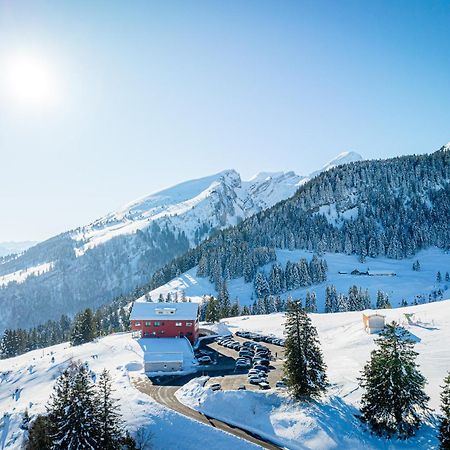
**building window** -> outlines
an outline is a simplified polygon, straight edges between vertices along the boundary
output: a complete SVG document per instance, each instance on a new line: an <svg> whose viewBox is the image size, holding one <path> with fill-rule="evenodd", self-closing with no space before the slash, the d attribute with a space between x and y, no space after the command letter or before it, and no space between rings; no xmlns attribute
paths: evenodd
<svg viewBox="0 0 450 450"><path fill-rule="evenodd" d="M141 323L139 322L135 322L134 326L135 325L137 327L141 326Z"/></svg>
<svg viewBox="0 0 450 450"><path fill-rule="evenodd" d="M193 325L192 322L186 322L186 326L189 327L191 327Z"/></svg>
<svg viewBox="0 0 450 450"><path fill-rule="evenodd" d="M151 322L145 322L145 326L148 326L146 327L151 326Z"/></svg>
<svg viewBox="0 0 450 450"><path fill-rule="evenodd" d="M154 322L154 326L160 326L160 322Z"/></svg>
<svg viewBox="0 0 450 450"><path fill-rule="evenodd" d="M182 326L182 322L177 322L176 321L175 326L180 327Z"/></svg>

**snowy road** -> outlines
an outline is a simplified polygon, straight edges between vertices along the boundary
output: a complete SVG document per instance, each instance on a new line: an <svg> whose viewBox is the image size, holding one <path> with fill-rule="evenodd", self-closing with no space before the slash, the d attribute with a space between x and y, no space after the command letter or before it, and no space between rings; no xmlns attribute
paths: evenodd
<svg viewBox="0 0 450 450"><path fill-rule="evenodd" d="M199 412L184 405L176 398L175 393L179 388L179 386L174 386L154 385L145 377L133 380L134 386L143 393L150 396L159 403L185 416L213 427L246 440L256 445L261 448L276 450L281 448L254 435L242 429L228 425L226 423L204 415Z"/></svg>

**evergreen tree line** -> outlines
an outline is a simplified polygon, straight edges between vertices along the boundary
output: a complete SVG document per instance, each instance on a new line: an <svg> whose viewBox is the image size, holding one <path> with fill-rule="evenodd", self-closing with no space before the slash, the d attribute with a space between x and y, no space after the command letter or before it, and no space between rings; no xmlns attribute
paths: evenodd
<svg viewBox="0 0 450 450"><path fill-rule="evenodd" d="M106 369L100 374L98 382L94 383L87 364L72 363L61 375L56 381L53 392L47 407L47 414L38 416L34 421L29 422L28 413L24 417L24 425L29 431L28 441L26 446L26 450L86 449L119 450L137 450L136 444L124 427L117 402L112 396L112 386L110 374Z"/></svg>
<svg viewBox="0 0 450 450"><path fill-rule="evenodd" d="M113 332L128 331L130 327L128 305L130 301L130 297L120 297L112 302L99 308L94 312L88 308L78 314L72 319L65 315L61 316L59 321L48 320L45 324L29 329L6 329L0 339L0 358L10 358L32 350L43 348L64 342L69 341L75 346L92 340L96 337L109 334Z"/></svg>
<svg viewBox="0 0 450 450"><path fill-rule="evenodd" d="M262 272L258 272L254 279L254 287L257 299L263 298L271 294L276 295L287 291L320 283L326 280L328 267L325 259L321 259L314 255L309 263L306 258L302 258L299 262L294 262L288 261L284 268L279 264L273 264L268 277Z"/></svg>
<svg viewBox="0 0 450 450"><path fill-rule="evenodd" d="M383 256L396 259L413 256L418 250L432 246L448 249L450 244L450 153L446 151L439 151L429 155L414 155L379 161L362 161L334 168L321 174L301 187L293 197L247 219L235 227L219 232L196 248L173 260L155 272L147 286L148 291L158 287L199 264L199 276L207 276L219 287L222 281L243 276L247 282L252 282L258 267L275 260L274 248L287 249L304 249L321 254L326 251L360 255L361 258ZM318 212L319 208L333 205L337 212L336 220L331 220ZM347 217L342 214L350 209L357 211L357 216ZM263 258L255 257L261 253Z"/></svg>
<svg viewBox="0 0 450 450"><path fill-rule="evenodd" d="M424 390L426 379L421 373L416 361L418 354L414 349L415 343L406 329L394 322L389 324L376 340L376 349L371 352L370 358L361 373L359 384L363 391L361 401L360 418L369 428L372 433L389 438L394 437L406 439L414 435L419 428L429 417L431 411L428 405L429 398ZM324 363L317 331L299 302L289 301L287 307L285 329L285 355L284 372L289 391L296 400L305 400L318 399L326 390L328 386L325 363ZM442 415L440 419L439 432L440 449L450 450L450 373L445 379L442 387L441 400Z"/></svg>

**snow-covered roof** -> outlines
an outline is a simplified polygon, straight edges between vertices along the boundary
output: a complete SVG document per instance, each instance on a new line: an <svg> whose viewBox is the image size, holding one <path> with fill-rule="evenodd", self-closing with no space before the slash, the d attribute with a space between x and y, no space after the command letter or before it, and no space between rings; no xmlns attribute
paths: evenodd
<svg viewBox="0 0 450 450"><path fill-rule="evenodd" d="M138 342L144 352L144 361L183 361L183 359L190 360L194 356L192 347L189 341L184 338L141 338Z"/></svg>
<svg viewBox="0 0 450 450"><path fill-rule="evenodd" d="M196 320L198 313L198 304L189 302L172 303L156 302L135 302L130 316L130 320Z"/></svg>

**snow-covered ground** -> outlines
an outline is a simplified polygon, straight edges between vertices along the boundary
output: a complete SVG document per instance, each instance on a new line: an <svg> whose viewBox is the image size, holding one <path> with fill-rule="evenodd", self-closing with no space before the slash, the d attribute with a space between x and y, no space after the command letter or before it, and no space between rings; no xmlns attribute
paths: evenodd
<svg viewBox="0 0 450 450"><path fill-rule="evenodd" d="M365 263L360 263L358 257L354 255L327 253L324 256L328 264L328 280L320 284L287 292L281 297L305 298L306 291L315 291L317 295L317 302L319 311L323 311L325 298L325 290L327 285L334 284L339 292L347 294L350 286L354 285L368 289L373 303L376 299L376 294L379 289L389 294L390 299L393 306L398 306L403 298L411 304L417 295L422 295L428 302L428 297L431 292L440 288L444 291L450 288L449 282L436 283L436 273L440 270L444 281L445 271L450 273L450 253L436 248L431 248L419 252L412 258L397 260L386 258L367 258ZM168 292L180 292L184 290L186 295L190 297L195 301L201 301L203 295L207 294L216 295L214 285L205 278L196 277L196 267L149 293L155 301L161 293L166 296ZM241 305L251 304L255 298L253 283L245 283L242 277L234 280L230 280L227 284L231 300L239 298ZM311 259L313 253L303 250L277 250L277 260L284 266L288 260L294 262L303 257ZM350 275L355 268L361 271L382 272L395 272L397 276L372 276ZM421 269L418 273L412 270L412 264L417 258L420 262ZM268 273L271 267L270 263L262 269ZM348 272L342 275L338 272Z"/></svg>
<svg viewBox="0 0 450 450"><path fill-rule="evenodd" d="M40 275L49 271L53 268L53 262L48 262L50 263L45 263L32 267L22 270L16 271L6 275L0 277L0 287L8 284L12 282L21 283L25 281L28 277L33 275L36 276Z"/></svg>
<svg viewBox="0 0 450 450"><path fill-rule="evenodd" d="M23 413L27 407L31 415L44 412L55 380L71 360L87 361L91 370L97 375L106 367L112 375L116 397L120 400L122 414L130 431L144 428L152 434L151 444L153 449L170 450L196 450L200 448L211 448L212 442L215 449L244 449L256 447L247 442L180 415L160 405L134 388L131 381L134 376L140 376L143 372L143 353L138 343L132 339L130 334L117 334L100 339L95 342L72 348L66 343L40 350L33 351L17 357L0 361L0 449L17 450L21 448L24 433L20 428ZM51 361L53 355L55 362Z"/></svg>
<svg viewBox="0 0 450 450"><path fill-rule="evenodd" d="M290 400L287 396L273 390L265 392L233 391L214 392L204 387L202 378L193 380L178 391L177 396L183 403L219 419L245 427L282 444L291 449L390 449L437 449L436 431L431 424L423 426L417 436L406 441L386 440L371 436L354 416L357 412L361 395L357 379L374 346L375 335L369 335L364 331L361 311L332 314L314 314L310 316L318 330L331 386L325 398L321 401L303 405ZM394 320L404 325L417 339L416 349L421 370L429 382L425 389L430 396L430 406L437 411L439 407L440 386L450 366L450 299L441 302L382 311L388 321ZM246 330L283 336L284 314L272 314L268 315L231 318L223 321L231 331ZM410 325L405 313L413 313Z"/></svg>

